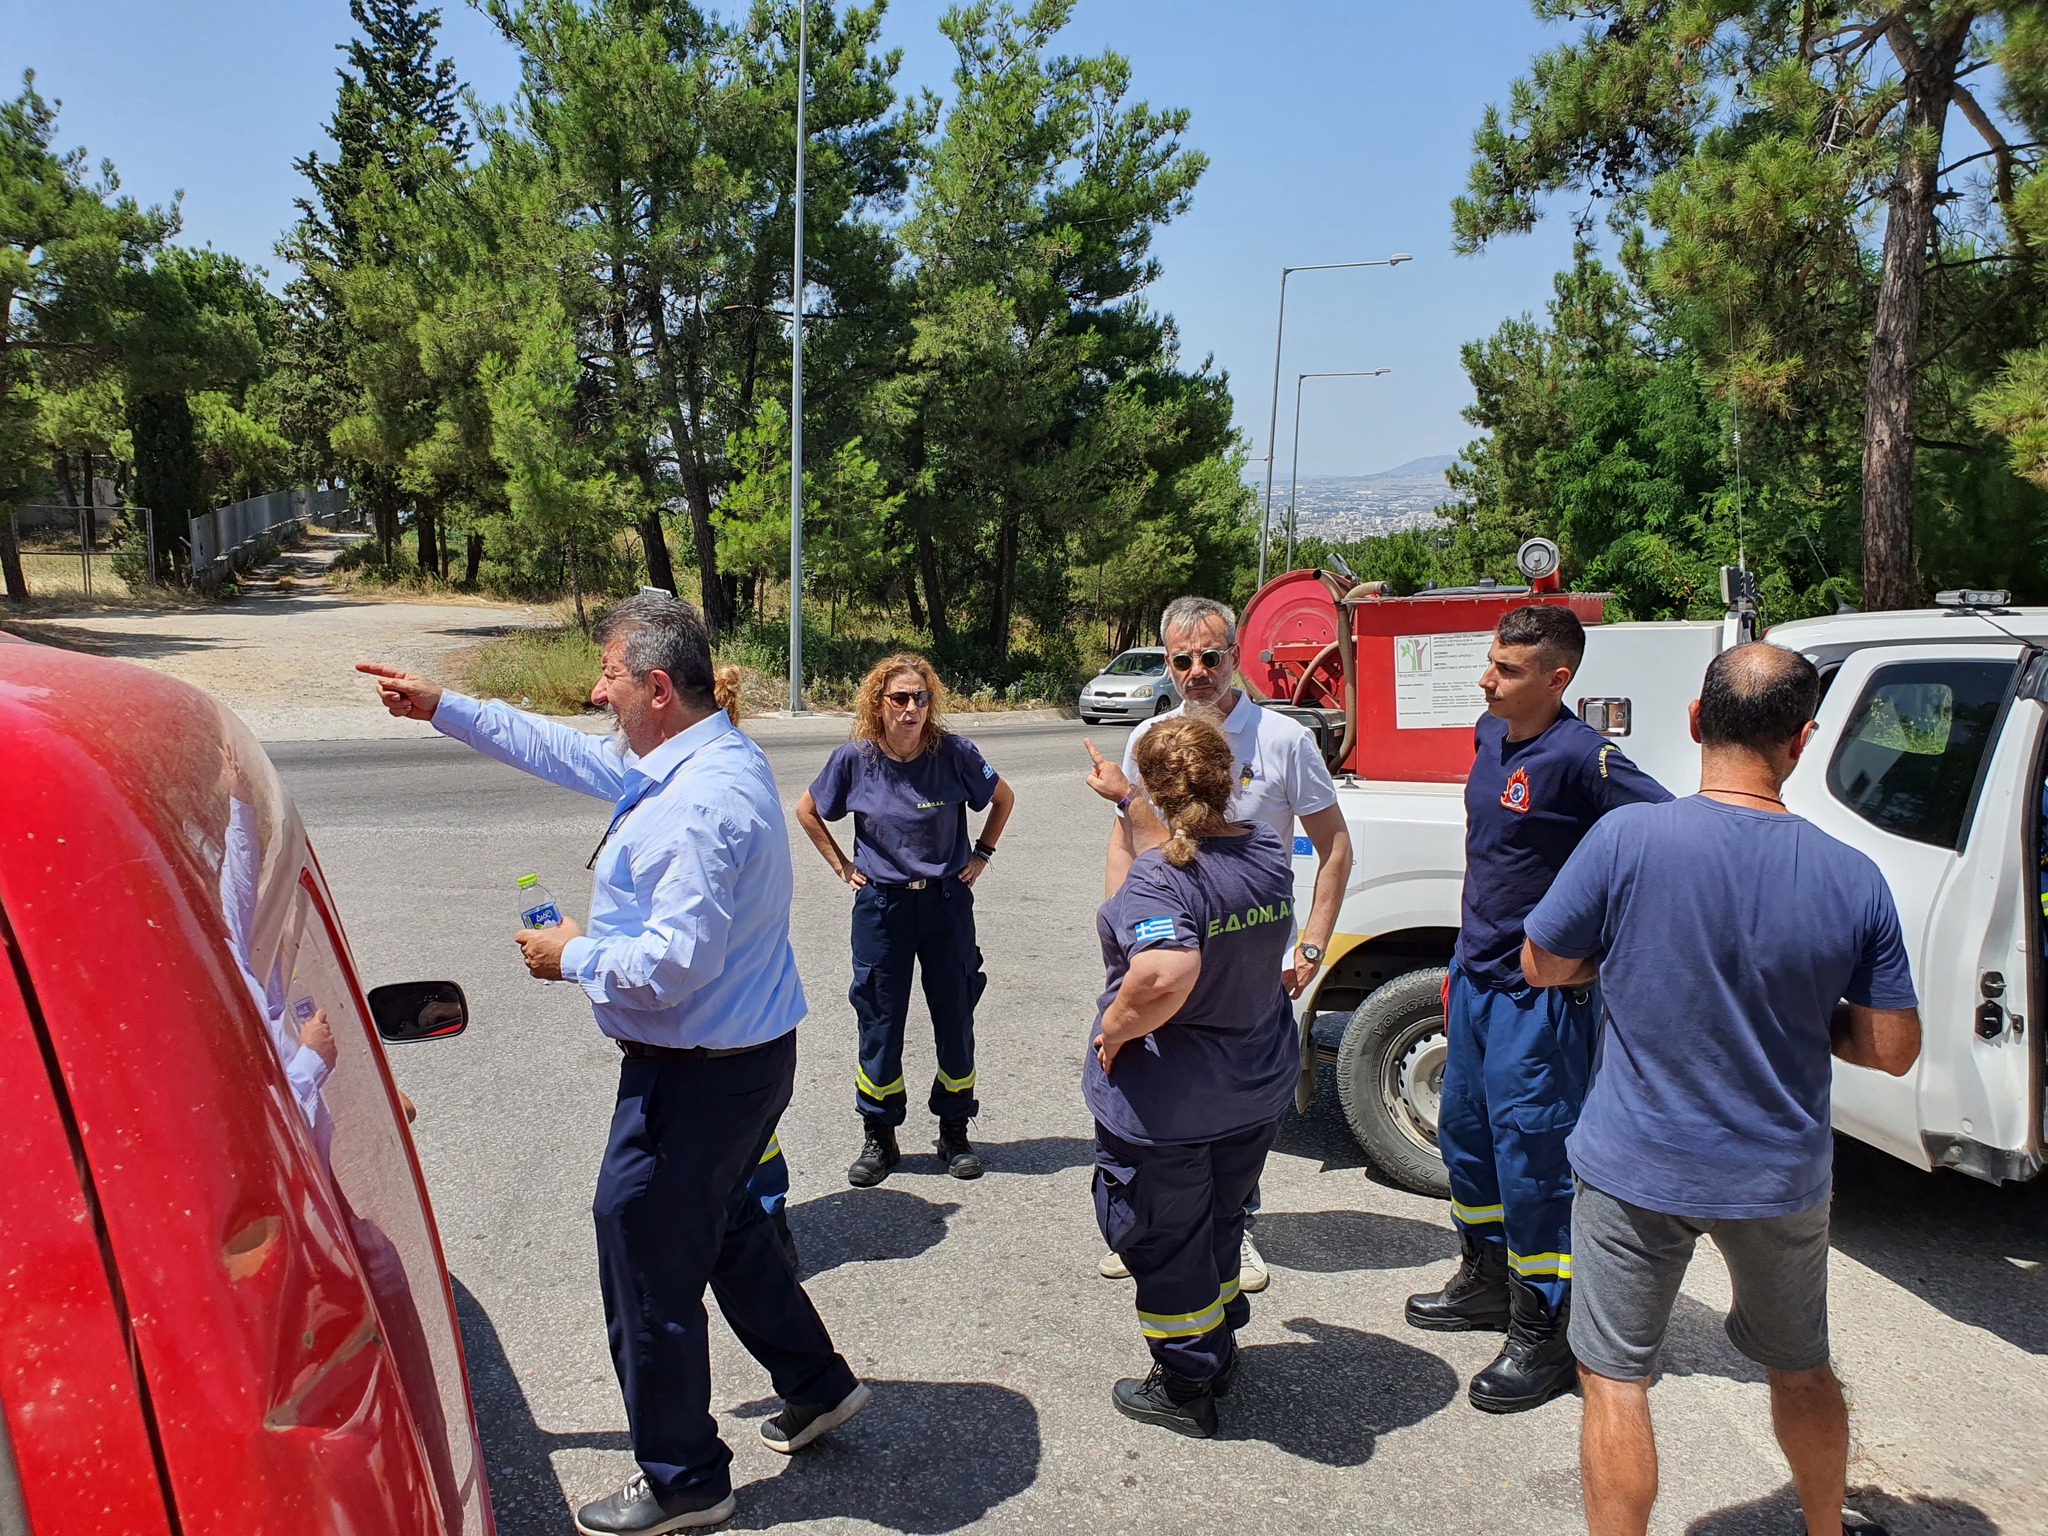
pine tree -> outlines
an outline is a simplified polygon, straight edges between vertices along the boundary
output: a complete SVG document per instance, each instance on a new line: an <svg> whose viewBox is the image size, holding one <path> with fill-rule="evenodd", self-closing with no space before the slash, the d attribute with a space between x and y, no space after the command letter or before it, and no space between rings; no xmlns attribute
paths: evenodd
<svg viewBox="0 0 2048 1536"><path fill-rule="evenodd" d="M1544 197L1567 190L1588 199L1579 221L1589 226L1596 203L1625 237L1624 263L1666 312L1670 339L1695 351L1711 391L1735 404L1787 467L1811 456L1817 441L1847 426L1859 444L1862 598L1872 609L1910 605L1923 588L1915 545L1916 455L1936 442L1955 450L1957 432L1928 432L1928 424L1971 432L1967 411L1943 400L1932 370L1960 333L1995 334L2031 311L2037 252L2014 213L2031 184L2032 144L2013 144L1978 97L1977 71L1999 65L2009 111L2040 94L2041 60L2013 47L2014 39L2041 31L2034 5L1965 0L1893 5L1830 0L1532 0L1539 18L1585 22L1579 36L1539 57L1504 113L1490 107L1476 136L1469 192L1453 208L1457 245L1466 252L1535 224ZM1950 153L1943 142L1953 108L1979 143Z"/></svg>
<svg viewBox="0 0 2048 1536"><path fill-rule="evenodd" d="M406 493L395 463L342 455L332 446L335 428L363 409L363 386L357 372L364 340L349 323L340 287L343 274L390 257L389 250L365 232L362 200L371 179L400 199L418 196L422 137L459 162L471 148L455 64L435 54L441 13L405 0L350 0L350 13L361 34L340 46L346 57L327 134L335 152L330 160L313 151L293 163L309 184L310 195L296 200L300 220L279 244L279 255L299 269L286 291L284 336L278 350L275 398L286 433L297 445L300 471L308 477L338 475L348 480L357 503L370 509L388 560ZM421 525L422 548L438 551L438 530L429 521Z"/></svg>

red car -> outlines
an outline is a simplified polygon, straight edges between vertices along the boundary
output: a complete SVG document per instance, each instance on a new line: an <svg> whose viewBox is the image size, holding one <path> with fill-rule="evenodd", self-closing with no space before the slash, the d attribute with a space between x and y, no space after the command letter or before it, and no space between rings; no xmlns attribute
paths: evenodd
<svg viewBox="0 0 2048 1536"><path fill-rule="evenodd" d="M468 1013L453 983L420 983L364 995L332 899L294 807L246 727L199 691L141 668L0 638L0 1530L75 1536L355 1532L363 1536L490 1536L493 1526L450 1286L404 1111L380 1043L459 1033Z"/></svg>

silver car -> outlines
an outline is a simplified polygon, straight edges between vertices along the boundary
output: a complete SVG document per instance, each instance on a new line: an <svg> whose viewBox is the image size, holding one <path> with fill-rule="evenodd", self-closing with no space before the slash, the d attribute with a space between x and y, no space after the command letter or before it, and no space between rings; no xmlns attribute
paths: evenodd
<svg viewBox="0 0 2048 1536"><path fill-rule="evenodd" d="M1105 720L1131 722L1143 720L1178 705L1180 697L1168 675L1164 648L1137 648L1120 653L1099 675L1083 687L1079 696L1079 715L1084 722L1094 724Z"/></svg>

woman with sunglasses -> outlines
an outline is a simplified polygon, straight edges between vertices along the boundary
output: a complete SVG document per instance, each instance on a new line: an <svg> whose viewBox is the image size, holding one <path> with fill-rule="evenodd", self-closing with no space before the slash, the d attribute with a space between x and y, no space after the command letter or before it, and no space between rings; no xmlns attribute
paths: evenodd
<svg viewBox="0 0 2048 1536"><path fill-rule="evenodd" d="M854 892L852 938L854 981L849 993L860 1031L855 1103L864 1127L863 1149L847 1171L850 1185L867 1188L880 1183L902 1160L895 1133L906 1117L907 1097L901 1066L913 966L919 969L934 1028L938 1066L928 1105L941 1124L936 1149L953 1177L972 1180L983 1172L966 1130L976 1112L973 1011L986 983L974 928L972 888L991 858L1014 804L1014 794L973 744L942 725L943 689L930 662L915 654L898 654L876 664L857 690L851 741L836 749L795 809L796 818L832 869ZM855 820L854 854L849 860L826 825L852 812ZM969 839L968 811L990 810L979 840Z"/></svg>

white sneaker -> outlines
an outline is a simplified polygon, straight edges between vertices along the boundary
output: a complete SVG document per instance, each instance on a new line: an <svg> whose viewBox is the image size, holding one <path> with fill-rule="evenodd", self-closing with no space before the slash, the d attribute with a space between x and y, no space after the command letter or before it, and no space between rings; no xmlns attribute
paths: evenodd
<svg viewBox="0 0 2048 1536"><path fill-rule="evenodd" d="M1241 1242L1239 1285L1242 1292L1249 1294L1261 1293L1270 1283L1270 1273L1249 1232L1243 1235Z"/></svg>
<svg viewBox="0 0 2048 1536"><path fill-rule="evenodd" d="M1112 1251L1106 1253L1098 1263L1098 1272L1104 1279L1119 1280L1130 1278L1130 1272L1116 1252Z"/></svg>

